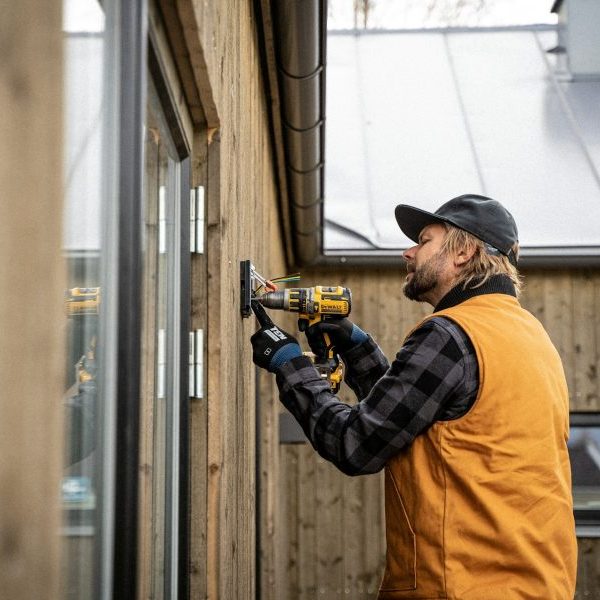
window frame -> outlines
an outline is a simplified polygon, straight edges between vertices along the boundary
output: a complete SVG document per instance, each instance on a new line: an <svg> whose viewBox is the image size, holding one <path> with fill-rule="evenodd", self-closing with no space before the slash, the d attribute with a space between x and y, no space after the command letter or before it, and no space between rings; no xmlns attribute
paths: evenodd
<svg viewBox="0 0 600 600"><path fill-rule="evenodd" d="M138 545L138 508L139 486L138 482L140 423L140 366L139 343L141 332L141 298L139 293L141 282L141 230L143 166L143 143L142 130L145 119L147 44L147 4L145 0L130 2L120 2L119 26L120 30L118 53L120 82L119 91L119 144L118 189L119 193L118 258L118 312L116 394L117 399L114 477L114 500L112 597L116 600L128 600L137 596ZM108 597L108 590L104 590L103 597Z"/></svg>
<svg viewBox="0 0 600 600"><path fill-rule="evenodd" d="M120 4L119 26L119 112L118 187L119 195L118 238L118 328L116 373L116 397L120 399L116 408L116 424L114 482L114 514L112 533L112 577L105 575L101 597L109 597L108 586L112 587L112 597L116 600L129 600L136 597L138 587L139 527L138 523L140 439L140 373L141 299L140 295L142 270L141 221L143 206L144 151L143 132L147 94L147 72L152 76L180 158L179 183L181 218L179 236L180 243L179 332L179 352L181 357L188 356L190 309L190 273L191 263L189 249L189 210L191 179L190 159L191 149L181 127L173 126L180 124L155 35L148 24L148 3L144 0ZM177 598L189 596L188 568L189 560L189 428L188 363L181 359L179 366L179 435L178 446L179 472L177 572ZM104 567L110 558L105 552L102 558Z"/></svg>
<svg viewBox="0 0 600 600"><path fill-rule="evenodd" d="M169 77L163 54L167 50L151 26L148 33L148 72L177 154L176 191L178 195L178 204L172 209L178 213L178 230L173 233L178 246L173 256L168 269L169 288L173 289L178 281L176 297L168 299L169 305L167 317L170 326L167 336L167 360L173 356L173 341L178 342L178 371L168 378L165 385L171 389L175 380L179 393L176 406L172 407L175 412L179 426L176 431L172 428L174 415L170 410L167 422L168 431L166 441L169 446L167 453L167 467L177 479L164 482L177 491L176 495L167 496L165 507L165 535L176 542L176 547L169 546L170 553L165 556L164 598L189 598L190 522L190 455L189 412L190 408L189 387L189 336L191 316L191 268L189 215L190 211L191 169L191 148L185 130L184 120L177 110ZM172 437L176 442L176 447L170 447ZM173 306L172 301L178 302L178 306ZM178 323L179 331L174 333ZM175 275L177 281L171 279Z"/></svg>

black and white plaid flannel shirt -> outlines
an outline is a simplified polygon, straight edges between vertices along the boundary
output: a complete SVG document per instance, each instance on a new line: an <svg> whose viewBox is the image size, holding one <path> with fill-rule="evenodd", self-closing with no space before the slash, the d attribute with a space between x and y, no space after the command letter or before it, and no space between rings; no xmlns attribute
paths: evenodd
<svg viewBox="0 0 600 600"><path fill-rule="evenodd" d="M457 324L443 317L433 317L413 332L397 354L391 365L371 337L342 356L347 369L345 381L357 395L359 402L352 406L339 401L306 357L297 357L282 366L277 373L281 401L299 422L309 440L320 455L332 462L343 472L350 475L370 474L381 470L389 459L406 447L436 421L453 419L464 415L476 399L479 386L478 366L475 351L469 338ZM489 293L506 293L515 296L514 286L506 276L495 276L481 287L464 290L454 287L435 309L442 310L477 295Z"/></svg>

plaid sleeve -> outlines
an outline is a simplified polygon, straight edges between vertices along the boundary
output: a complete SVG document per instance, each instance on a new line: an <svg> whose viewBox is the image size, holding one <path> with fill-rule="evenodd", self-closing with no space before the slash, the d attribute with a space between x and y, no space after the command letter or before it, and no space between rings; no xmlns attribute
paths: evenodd
<svg viewBox="0 0 600 600"><path fill-rule="evenodd" d="M342 357L346 370L344 380L354 392L359 400L365 398L375 384L385 373L389 367L389 362L373 339L369 336L366 341L358 345L343 355Z"/></svg>
<svg viewBox="0 0 600 600"><path fill-rule="evenodd" d="M389 459L411 443L415 438L437 420L459 416L455 407L470 407L479 389L476 357L471 342L459 326L446 319L435 318L428 321L411 335L397 354L391 365L372 387L366 396L353 407L341 402L330 391L328 383L321 379L307 357L298 357L285 364L276 374L283 404L297 419L314 448L346 474L353 475L373 473L381 470ZM359 380L363 371L360 364L354 363L354 374ZM363 361L373 355L364 349Z"/></svg>

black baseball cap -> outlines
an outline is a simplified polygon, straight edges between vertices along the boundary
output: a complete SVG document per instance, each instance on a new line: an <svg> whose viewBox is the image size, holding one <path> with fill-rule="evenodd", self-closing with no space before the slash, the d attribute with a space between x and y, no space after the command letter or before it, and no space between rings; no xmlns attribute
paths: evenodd
<svg viewBox="0 0 600 600"><path fill-rule="evenodd" d="M508 257L511 262L516 265L517 260L513 250L513 245L518 242L518 231L514 218L501 203L488 197L474 194L466 194L452 199L444 204L433 213L414 207L402 204L395 207L395 217L402 232L410 239L418 243L420 233L427 225L447 223L468 232L484 242L488 253L495 254L500 253Z"/></svg>

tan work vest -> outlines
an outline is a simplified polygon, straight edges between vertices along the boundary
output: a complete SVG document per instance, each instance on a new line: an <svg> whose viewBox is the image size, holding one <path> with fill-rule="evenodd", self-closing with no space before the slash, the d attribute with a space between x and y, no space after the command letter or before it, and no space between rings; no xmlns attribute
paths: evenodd
<svg viewBox="0 0 600 600"><path fill-rule="evenodd" d="M567 449L569 400L562 363L543 326L512 297L501 293L476 296L454 307L428 316L446 316L460 325L472 341L478 358L480 387L476 401L467 414L453 421L437 422L389 463L385 468L387 564L378 599L527 600L572 600L574 594L577 550L572 507L570 467Z"/></svg>

